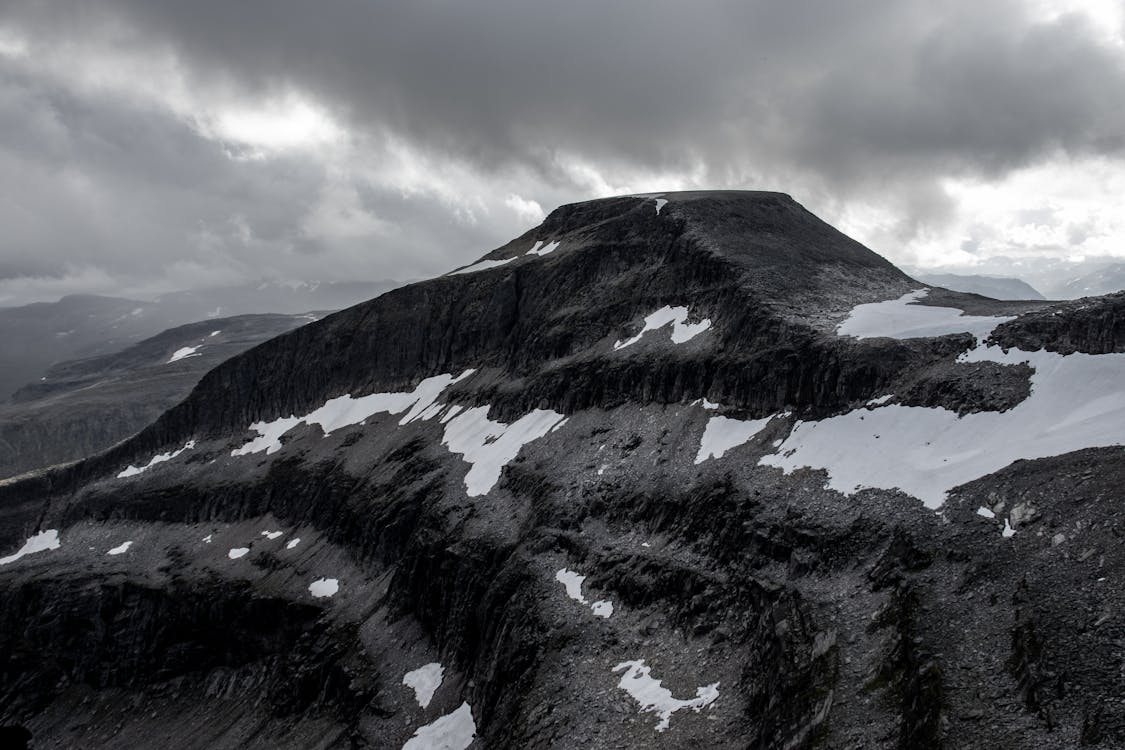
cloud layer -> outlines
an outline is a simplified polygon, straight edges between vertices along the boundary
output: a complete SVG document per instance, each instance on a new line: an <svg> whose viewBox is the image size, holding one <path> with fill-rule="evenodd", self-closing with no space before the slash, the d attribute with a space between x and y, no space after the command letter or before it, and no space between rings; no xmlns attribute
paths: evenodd
<svg viewBox="0 0 1125 750"><path fill-rule="evenodd" d="M1114 217L1125 166L1125 54L1120 7L1104 2L862 0L852 3L703 2L531 3L513 0L388 2L101 0L97 3L11 0L0 20L0 183L0 304L72 291L135 293L262 278L412 278L447 271L524 230L557 204L620 192L701 187L779 188L899 263L968 264L997 254L1061 257L1125 252L1125 222Z"/></svg>

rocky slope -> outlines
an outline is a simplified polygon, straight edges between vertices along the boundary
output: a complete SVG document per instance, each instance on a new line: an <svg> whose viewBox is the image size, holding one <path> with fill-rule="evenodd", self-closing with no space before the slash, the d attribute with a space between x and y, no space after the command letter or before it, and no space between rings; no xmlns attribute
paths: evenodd
<svg viewBox="0 0 1125 750"><path fill-rule="evenodd" d="M219 363L259 343L318 318L316 314L299 315L256 315L222 318L176 327L115 353L56 364L39 380L16 391L7 403L0 404L0 479L94 454L138 432L187 395L202 376Z"/></svg>
<svg viewBox="0 0 1125 750"><path fill-rule="evenodd" d="M86 461L0 487L0 686L0 724L28 729L42 745L98 747L689 748L1125 748L1122 690L1121 496L1125 368L1116 341L1116 302L1099 302L1098 312L1043 302L1000 302L922 286L779 193L671 193L562 206L539 227L451 275L404 287L271 340L215 367L186 398L134 438Z"/></svg>

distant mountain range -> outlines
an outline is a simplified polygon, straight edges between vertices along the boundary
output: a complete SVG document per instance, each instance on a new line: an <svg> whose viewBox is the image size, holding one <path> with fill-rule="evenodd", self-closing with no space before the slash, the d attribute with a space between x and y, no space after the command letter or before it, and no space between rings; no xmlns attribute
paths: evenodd
<svg viewBox="0 0 1125 750"><path fill-rule="evenodd" d="M924 283L956 291L977 294L999 300L1042 300L1046 298L1030 285L1020 279L977 275L966 275L947 273L915 273L913 277Z"/></svg>
<svg viewBox="0 0 1125 750"><path fill-rule="evenodd" d="M218 364L266 340L318 319L314 314L286 315L265 314L220 318L173 328L115 353L53 365L42 379L19 389L0 408L0 479L27 471L80 458L98 452L135 433L186 396L204 374Z"/></svg>
<svg viewBox="0 0 1125 750"><path fill-rule="evenodd" d="M91 295L70 295L59 300L0 309L0 402L21 386L44 376L51 365L71 359L91 357L114 352L173 327L211 318L260 313L290 314L340 309L371 298L397 286L397 281L359 282L280 284L273 283L215 288L171 293L150 301Z"/></svg>

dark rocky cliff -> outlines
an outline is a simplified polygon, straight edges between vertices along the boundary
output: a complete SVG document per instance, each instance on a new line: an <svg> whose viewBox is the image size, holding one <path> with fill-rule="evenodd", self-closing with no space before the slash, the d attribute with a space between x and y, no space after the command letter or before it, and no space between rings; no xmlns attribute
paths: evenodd
<svg viewBox="0 0 1125 750"><path fill-rule="evenodd" d="M834 329L856 305L897 298L919 286L883 259L819 221L786 196L772 193L692 193L604 200L559 208L541 226L484 257L492 266L404 287L257 346L210 371L187 398L135 438L85 462L0 487L0 539L12 552L36 530L58 529L61 545L0 566L0 724L24 725L42 742L89 747L402 747L414 733L469 704L480 748L985 748L1125 747L1120 675L1096 665L1118 658L1122 595L1097 579L1120 580L1120 449L1102 448L1017 464L954 489L939 515L899 490L869 489L846 496L826 488L823 471L783 472L757 464L801 420L854 411L878 396L965 414L1005 411L1027 399L1029 370L954 360L975 343L968 333L910 339L840 337ZM250 423L308 414L337 396L411 392L425 377L477 371L442 390L440 405L489 406L488 419L512 424L536 410L554 410L567 421L519 445L487 490L474 493L444 413L403 423L402 412L373 414L328 430L302 422L283 434L276 452L231 456L251 438ZM701 435L716 414L735 422L774 417L723 459L699 461ZM671 694L668 725L621 686L639 659ZM674 344L665 325L620 348L662 308L686 307L684 325L711 326ZM415 667L440 661L446 673L432 703L423 708L401 681ZM1036 308L947 293L933 303L1034 318ZM977 508L1024 507L1017 536L1007 539ZM585 575L583 603L567 596L558 574ZM192 446L132 477L117 474L183 448ZM315 598L312 581L338 580L339 592ZM512 438L494 427L480 450Z"/></svg>

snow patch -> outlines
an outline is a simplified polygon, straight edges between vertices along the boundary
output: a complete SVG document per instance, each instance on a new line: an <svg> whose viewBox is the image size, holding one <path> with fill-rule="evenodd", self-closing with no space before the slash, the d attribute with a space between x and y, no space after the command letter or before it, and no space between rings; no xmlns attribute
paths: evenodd
<svg viewBox="0 0 1125 750"><path fill-rule="evenodd" d="M196 444L194 440L190 440L181 448L171 452L156 455L145 465L141 467L131 465L117 474L117 478L126 478L138 475L155 465L161 463L168 461L177 457L186 451L194 448Z"/></svg>
<svg viewBox="0 0 1125 750"><path fill-rule="evenodd" d="M990 519L995 518L995 513L987 507L981 506L976 510L976 514L985 518Z"/></svg>
<svg viewBox="0 0 1125 750"><path fill-rule="evenodd" d="M465 477L467 493L471 497L485 494L493 488L499 479L503 467L515 458L524 445L544 436L565 417L551 410L536 409L511 424L495 422L486 418L490 407L486 405L467 410L447 423L442 442L454 453L461 454L464 460L472 465Z"/></svg>
<svg viewBox="0 0 1125 750"><path fill-rule="evenodd" d="M890 400L894 398L894 394L885 394L885 395L874 398L870 400L865 404L868 406L879 406L884 404Z"/></svg>
<svg viewBox="0 0 1125 750"><path fill-rule="evenodd" d="M699 451L694 461L696 465L712 457L717 459L722 457L727 451L744 443L767 426L773 417L772 415L761 419L744 421L720 416L715 416L710 418L703 434Z"/></svg>
<svg viewBox="0 0 1125 750"><path fill-rule="evenodd" d="M684 708L690 708L697 712L710 705L719 697L719 682L697 688L695 698L688 700L675 699L669 689L662 687L662 681L650 677L651 668L642 659L622 662L613 668L613 672L624 672L617 687L624 690L640 704L640 712L656 713L660 718L655 731L662 732L667 730L672 714Z"/></svg>
<svg viewBox="0 0 1125 750"><path fill-rule="evenodd" d="M216 331L212 331L209 335L209 337L214 337L220 334L222 330L214 330Z"/></svg>
<svg viewBox="0 0 1125 750"><path fill-rule="evenodd" d="M548 243L544 245L544 241L537 241L533 247L525 254L543 256L555 251L561 245L561 241L556 241Z"/></svg>
<svg viewBox="0 0 1125 750"><path fill-rule="evenodd" d="M584 605L589 605L593 614L598 617L609 618L614 610L612 602L604 599L590 604L581 591L586 577L565 568L556 572L555 579L563 585L568 597Z"/></svg>
<svg viewBox="0 0 1125 750"><path fill-rule="evenodd" d="M106 554L113 556L119 555L127 552L133 543L133 541L126 541L120 545L109 550Z"/></svg>
<svg viewBox="0 0 1125 750"><path fill-rule="evenodd" d="M457 275L477 272L501 266L514 260L514 257L497 260L482 260L463 268L451 272L446 275Z"/></svg>
<svg viewBox="0 0 1125 750"><path fill-rule="evenodd" d="M330 597L336 594L339 590L338 579L332 578L321 578L310 583L308 589L311 595L315 598L321 598Z"/></svg>
<svg viewBox="0 0 1125 750"><path fill-rule="evenodd" d="M671 337L672 342L676 344L684 343L699 334L707 330L711 324L710 319L704 319L696 323L688 324L687 320L689 313L688 308L666 306L645 317L645 324L643 328L636 336L624 341L619 340L615 342L614 349L618 350L636 343L646 332L659 329L669 324L673 325Z"/></svg>
<svg viewBox="0 0 1125 750"><path fill-rule="evenodd" d="M668 200L661 198L656 198L655 201L656 205L655 210L657 215L659 215L662 209L668 202Z"/></svg>
<svg viewBox="0 0 1125 750"><path fill-rule="evenodd" d="M166 364L170 364L183 359L194 356L200 356L196 351L201 347L199 345L192 347L184 347L177 350L170 357Z"/></svg>
<svg viewBox="0 0 1125 750"><path fill-rule="evenodd" d="M1010 316L971 316L956 308L912 304L929 294L928 287L908 293L894 300L859 305L852 309L847 318L837 326L837 334L841 336L851 336L859 339L881 337L904 339L938 336L967 332L981 339L986 338L996 326L1014 318Z"/></svg>
<svg viewBox="0 0 1125 750"><path fill-rule="evenodd" d="M947 409L890 405L873 410L864 408L816 422L798 422L775 455L764 456L759 463L791 472L799 468L825 469L829 474L828 487L849 496L864 488L898 489L923 501L927 508L939 508L952 488L993 473L1019 459L1039 459L1087 448L1125 445L1125 354L1071 354L1065 356L1045 351L1027 352L1013 349L1006 352L995 346L978 346L959 356L958 362L990 361L1004 365L1029 364L1033 369L1030 396L1005 412L977 412L961 416Z"/></svg>
<svg viewBox="0 0 1125 750"><path fill-rule="evenodd" d="M6 565L16 561L27 555L60 548L60 542L57 530L53 529L40 532L28 538L20 549L10 556L0 558L0 565Z"/></svg>
<svg viewBox="0 0 1125 750"><path fill-rule="evenodd" d="M275 539L281 536L283 532L279 530L270 532L272 531L262 530L261 535L266 537L271 540Z"/></svg>
<svg viewBox="0 0 1125 750"><path fill-rule="evenodd" d="M402 684L412 689L419 706L424 709L428 707L436 691L441 685L443 681L444 669L440 663L429 663L405 674L402 680Z"/></svg>
<svg viewBox="0 0 1125 750"><path fill-rule="evenodd" d="M286 550L290 550L296 547L300 543L301 539L299 538L294 538L289 541L286 545Z"/></svg>
<svg viewBox="0 0 1125 750"><path fill-rule="evenodd" d="M205 537L201 540L205 543L211 543L212 541L213 536L214 535L210 534Z"/></svg>
<svg viewBox="0 0 1125 750"><path fill-rule="evenodd" d="M594 615L607 619L612 616L614 609L613 604L607 600L601 600L591 604L591 609Z"/></svg>
<svg viewBox="0 0 1125 750"><path fill-rule="evenodd" d="M474 741L476 729L469 704L465 702L453 712L417 729L414 734L404 745L402 750L465 750Z"/></svg>
<svg viewBox="0 0 1125 750"><path fill-rule="evenodd" d="M558 571L555 576L556 580L563 584L568 597L582 604L587 604L587 601L582 593L581 588L585 578L577 573L564 568Z"/></svg>
<svg viewBox="0 0 1125 750"><path fill-rule="evenodd" d="M283 417L267 422L257 422L250 425L250 429L257 432L259 436L231 452L231 456L241 456L264 451L268 455L281 449L280 437L301 423L320 425L325 436L343 427L362 423L368 418L379 413L399 414L407 412L398 424L403 425L420 418L428 411L445 388L471 375L476 370L468 369L458 376L443 374L422 380L412 392L386 393L376 393L356 398L346 395L328 400L324 405L306 415ZM435 416L436 411L426 417Z"/></svg>
<svg viewBox="0 0 1125 750"><path fill-rule="evenodd" d="M238 559L246 555L250 551L249 548L242 547L244 548L231 548L228 553L228 558L233 560L234 559Z"/></svg>

